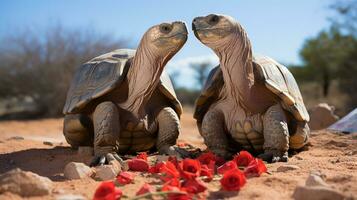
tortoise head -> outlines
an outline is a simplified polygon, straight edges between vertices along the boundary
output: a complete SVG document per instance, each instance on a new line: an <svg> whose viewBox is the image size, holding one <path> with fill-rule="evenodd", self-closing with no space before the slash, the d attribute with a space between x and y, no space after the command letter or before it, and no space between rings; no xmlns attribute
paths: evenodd
<svg viewBox="0 0 357 200"><path fill-rule="evenodd" d="M177 22L167 23L163 23L156 25L152 27L146 32L144 37L147 43L147 45L160 55L163 56L167 56L164 54L175 54L185 43L187 39L188 32L185 23L180 21L175 21Z"/></svg>
<svg viewBox="0 0 357 200"><path fill-rule="evenodd" d="M242 29L240 25L230 16L214 14L209 14L211 15L197 17L193 20L192 24L192 28L196 37L204 44L209 47L214 49L218 47L229 43L232 38L236 37L237 33Z"/></svg>

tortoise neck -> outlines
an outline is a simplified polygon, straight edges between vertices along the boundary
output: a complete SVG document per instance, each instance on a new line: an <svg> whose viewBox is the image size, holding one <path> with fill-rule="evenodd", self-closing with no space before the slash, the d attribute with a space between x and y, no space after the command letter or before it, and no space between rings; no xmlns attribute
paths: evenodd
<svg viewBox="0 0 357 200"><path fill-rule="evenodd" d="M138 48L132 61L128 73L127 77L128 83L128 96L127 100L120 105L120 107L132 113L135 117L139 119L145 117L145 108L155 89L156 89L160 79L161 74L166 63L164 59L158 55L151 49L142 41Z"/></svg>
<svg viewBox="0 0 357 200"><path fill-rule="evenodd" d="M216 53L220 59L220 66L222 70L225 86L227 97L231 99L236 106L240 106L246 109L250 103L251 89L254 83L254 78L252 58L252 51L251 44L248 38L246 33L240 25L239 25L235 34L230 37L226 44L215 50Z"/></svg>

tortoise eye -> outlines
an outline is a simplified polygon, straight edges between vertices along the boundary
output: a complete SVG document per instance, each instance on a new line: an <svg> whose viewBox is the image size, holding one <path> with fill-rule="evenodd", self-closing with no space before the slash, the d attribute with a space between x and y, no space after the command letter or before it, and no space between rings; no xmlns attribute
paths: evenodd
<svg viewBox="0 0 357 200"><path fill-rule="evenodd" d="M210 15L209 18L208 22L210 25L214 25L218 23L219 21L219 16L215 15Z"/></svg>
<svg viewBox="0 0 357 200"><path fill-rule="evenodd" d="M160 30L161 32L166 34L171 32L172 28L172 25L170 24L165 23L161 25L160 26Z"/></svg>

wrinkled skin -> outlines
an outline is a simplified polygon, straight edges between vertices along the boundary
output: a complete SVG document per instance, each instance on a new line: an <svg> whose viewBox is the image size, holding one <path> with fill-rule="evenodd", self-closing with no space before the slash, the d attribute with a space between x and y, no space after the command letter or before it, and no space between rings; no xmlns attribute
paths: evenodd
<svg viewBox="0 0 357 200"><path fill-rule="evenodd" d="M126 76L126 82L116 88L91 107L76 115L66 115L64 123L64 134L68 142L72 147L76 147L86 145L94 145L94 155L91 166L107 164L113 160L124 162L118 154L134 153L142 151L148 151L156 147L158 153L181 156L187 156L186 152L173 148L180 131L178 114L167 100L157 89L161 74L166 64L181 48L187 40L187 30L184 22L174 22L170 23L164 23L151 27L144 35L131 62L131 65Z"/></svg>
<svg viewBox="0 0 357 200"><path fill-rule="evenodd" d="M220 59L220 69L223 75L224 85L217 101L210 106L202 119L198 120L198 124L201 135L204 137L206 145L215 153L228 159L233 154L241 149L245 149L255 154L260 154L259 157L269 162L288 161L288 156L289 142L294 145L289 146L298 149L306 144L309 130L305 122L299 122L288 114L280 104L282 100L269 89L265 85L262 75L258 73L253 63L252 48L250 42L246 33L242 26L230 16L211 14L203 17L196 17L192 23L192 28L196 37L205 45L212 49ZM292 125L299 127L291 129L296 133L294 137L290 137L289 128ZM237 143L232 144L230 137Z"/></svg>

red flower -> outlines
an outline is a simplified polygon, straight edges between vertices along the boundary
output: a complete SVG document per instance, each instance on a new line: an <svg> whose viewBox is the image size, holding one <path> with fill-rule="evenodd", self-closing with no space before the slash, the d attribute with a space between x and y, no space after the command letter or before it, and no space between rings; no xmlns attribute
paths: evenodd
<svg viewBox="0 0 357 200"><path fill-rule="evenodd" d="M106 182L102 182L96 190L94 195L93 200L115 200L120 199L122 195L122 191L118 188L115 187L114 182L110 181Z"/></svg>
<svg viewBox="0 0 357 200"><path fill-rule="evenodd" d="M181 188L181 184L179 179L177 178L173 178L171 179L163 184L165 185L163 186L172 186L176 187Z"/></svg>
<svg viewBox="0 0 357 200"><path fill-rule="evenodd" d="M178 167L178 162L177 157L173 156L169 156L168 158L168 162L169 161L173 164L174 164L177 169Z"/></svg>
<svg viewBox="0 0 357 200"><path fill-rule="evenodd" d="M254 176L260 176L262 173L267 172L267 169L264 163L261 159L253 159L246 168L245 167L244 173L247 177Z"/></svg>
<svg viewBox="0 0 357 200"><path fill-rule="evenodd" d="M179 169L182 177L186 179L193 179L199 176L201 171L201 166L199 161L198 160L188 159L183 159L179 164Z"/></svg>
<svg viewBox="0 0 357 200"><path fill-rule="evenodd" d="M155 192L155 187L150 185L151 184L145 183L139 190L136 194L136 196L142 195L147 193L151 193Z"/></svg>
<svg viewBox="0 0 357 200"><path fill-rule="evenodd" d="M176 193L178 194L172 193L168 194L168 198L166 199L171 200L189 200L193 199L185 192L182 192L179 187L167 185L165 185L162 187L162 191L179 192L183 194Z"/></svg>
<svg viewBox="0 0 357 200"><path fill-rule="evenodd" d="M169 161L165 163L160 169L160 173L162 173L165 175L161 177L162 180L166 182L167 181L173 178L179 178L180 174L174 164Z"/></svg>
<svg viewBox="0 0 357 200"><path fill-rule="evenodd" d="M240 153L239 154L234 156L233 160L235 161L238 166L248 166L249 163L253 160L254 160L254 158L249 152L245 151L240 151Z"/></svg>
<svg viewBox="0 0 357 200"><path fill-rule="evenodd" d="M233 169L238 169L236 162L232 161L229 161L227 162L221 166L219 168L218 166L217 172L220 174L224 174L224 173Z"/></svg>
<svg viewBox="0 0 357 200"><path fill-rule="evenodd" d="M135 175L135 174L130 172L124 171L122 171L117 177L117 181L121 184L123 185L128 184L133 182Z"/></svg>
<svg viewBox="0 0 357 200"><path fill-rule="evenodd" d="M238 169L234 169L229 171L228 171L225 173L224 174L221 180L220 180L222 188L225 190L230 191L236 191L240 190L241 186L242 188L246 182L246 179L243 173Z"/></svg>
<svg viewBox="0 0 357 200"><path fill-rule="evenodd" d="M214 171L214 167L213 170L211 166L210 168L208 165L201 165L201 171L200 176L204 176L208 177L204 180L208 182L212 180L213 179ZM211 165L212 167L212 162L214 166L214 161L211 161L210 167Z"/></svg>
<svg viewBox="0 0 357 200"><path fill-rule="evenodd" d="M145 172L143 171L148 171L149 168L149 164L147 163L148 162L142 159L134 158L128 161L129 170L136 171Z"/></svg>
<svg viewBox="0 0 357 200"><path fill-rule="evenodd" d="M146 152L140 152L136 157L136 158L145 160L146 162L148 157L148 156Z"/></svg>
<svg viewBox="0 0 357 200"><path fill-rule="evenodd" d="M207 165L212 161L216 162L216 157L213 153L209 151L209 152L204 153L200 155L197 159L199 160L201 164L205 164Z"/></svg>
<svg viewBox="0 0 357 200"><path fill-rule="evenodd" d="M148 169L148 172L153 174L158 173L160 173L160 168L164 165L166 165L162 162L160 162L156 164Z"/></svg>
<svg viewBox="0 0 357 200"><path fill-rule="evenodd" d="M205 191L207 188L203 182L197 179L187 179L189 180L185 180L182 184L182 186L181 190L184 191L185 191L191 194L197 194Z"/></svg>

